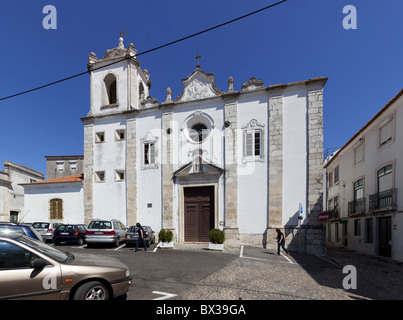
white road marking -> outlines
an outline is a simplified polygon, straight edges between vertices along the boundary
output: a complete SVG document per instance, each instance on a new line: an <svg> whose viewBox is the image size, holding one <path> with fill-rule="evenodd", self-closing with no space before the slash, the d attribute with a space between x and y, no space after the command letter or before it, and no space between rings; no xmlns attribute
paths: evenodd
<svg viewBox="0 0 403 320"><path fill-rule="evenodd" d="M294 264L287 256L280 252L281 255L285 258L292 264Z"/></svg>
<svg viewBox="0 0 403 320"><path fill-rule="evenodd" d="M154 250L151 252L156 252L160 245L160 243L158 243Z"/></svg>
<svg viewBox="0 0 403 320"><path fill-rule="evenodd" d="M317 255L316 256L323 260L328 262L338 267L338 268L342 268L343 267L339 265L330 260L327 259L321 256Z"/></svg>
<svg viewBox="0 0 403 320"><path fill-rule="evenodd" d="M162 297L159 297L151 300L164 300L177 296L177 294L168 293L159 291L154 291L152 292L153 294L162 295Z"/></svg>
<svg viewBox="0 0 403 320"><path fill-rule="evenodd" d="M124 243L124 244L114 249L116 251L126 246L126 243Z"/></svg>
<svg viewBox="0 0 403 320"><path fill-rule="evenodd" d="M241 248L239 257L242 258L243 257L243 253L244 247L245 246L241 245Z"/></svg>

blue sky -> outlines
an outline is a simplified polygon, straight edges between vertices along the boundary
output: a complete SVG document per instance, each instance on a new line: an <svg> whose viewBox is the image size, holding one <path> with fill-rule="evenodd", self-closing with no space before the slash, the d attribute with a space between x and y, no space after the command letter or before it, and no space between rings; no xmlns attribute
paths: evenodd
<svg viewBox="0 0 403 320"><path fill-rule="evenodd" d="M233 76L235 89L240 91L242 83L253 77L263 80L265 85L293 82L321 76L329 78L324 90L324 149L342 146L390 100L402 89L403 63L402 20L403 0L289 0L283 4L223 27L171 46L138 57L143 69L148 69L152 80L151 96L162 102L166 99L166 88L171 87L174 99L182 92L182 80L195 70L197 53L202 56L200 62L202 70L215 74L216 86L226 92L228 77ZM250 1L240 0L151 0L145 1L123 0L107 1L16 0L1 2L0 9L1 76L0 98L85 71L88 57L92 51L102 58L106 50L117 46L121 27L127 32L124 43L126 48L132 41L139 53L197 32L266 6L277 1L257 0ZM89 74L34 92L0 102L0 172L6 160L29 167L46 174L46 155L83 155L83 125L80 118L86 116L89 110ZM42 13L43 7L50 4L57 8L57 30L45 30L41 24L46 15ZM346 15L342 12L345 5L354 5L357 10L357 30L344 30L342 23Z"/></svg>

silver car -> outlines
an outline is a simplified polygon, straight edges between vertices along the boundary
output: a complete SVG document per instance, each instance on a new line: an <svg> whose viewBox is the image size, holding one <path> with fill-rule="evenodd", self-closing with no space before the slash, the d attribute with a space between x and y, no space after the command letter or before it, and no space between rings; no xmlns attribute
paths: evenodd
<svg viewBox="0 0 403 320"><path fill-rule="evenodd" d="M37 230L42 237L45 242L48 240L50 241L52 240L54 231L60 223L40 222L34 222L32 225L33 228Z"/></svg>
<svg viewBox="0 0 403 320"><path fill-rule="evenodd" d="M95 219L89 223L86 231L86 235L85 239L89 247L93 244L112 244L119 247L120 242L125 241L125 236L127 229L123 223L116 219L107 220Z"/></svg>
<svg viewBox="0 0 403 320"><path fill-rule="evenodd" d="M33 299L46 300L51 299L64 300L68 299L75 300L105 300L126 294L131 284L131 275L127 267L102 266L85 258L81 263L69 252L64 253L44 243L20 234L0 232L0 300L7 299Z"/></svg>

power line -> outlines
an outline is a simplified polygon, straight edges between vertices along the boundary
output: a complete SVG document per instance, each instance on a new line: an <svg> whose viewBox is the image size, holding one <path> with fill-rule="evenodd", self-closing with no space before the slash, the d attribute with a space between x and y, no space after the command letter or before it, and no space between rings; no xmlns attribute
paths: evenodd
<svg viewBox="0 0 403 320"><path fill-rule="evenodd" d="M289 0L283 0L267 6L239 17L217 25L204 30L182 38L176 40L142 52L135 55L138 56L149 53L180 42L194 37L213 30L253 15L281 4ZM0 98L0 101L8 99L22 95L28 93L42 89L56 84L62 82L81 76L88 73L88 70L80 73L43 85L35 88L17 93L6 97ZM130 56L126 56L126 57L103 66L97 68L91 69L94 71L126 60L131 58Z"/></svg>

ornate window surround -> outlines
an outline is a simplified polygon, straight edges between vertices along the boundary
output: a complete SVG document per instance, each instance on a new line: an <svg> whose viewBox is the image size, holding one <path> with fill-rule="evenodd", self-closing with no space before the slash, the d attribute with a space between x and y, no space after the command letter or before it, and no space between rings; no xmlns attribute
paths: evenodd
<svg viewBox="0 0 403 320"><path fill-rule="evenodd" d="M158 169L158 160L157 162L158 156L158 145L157 143L159 139L159 137L154 136L150 130L144 137L140 139L141 145L141 160L142 158L141 165L141 169L145 170L146 169ZM148 145L153 145L154 151L154 162L152 163L145 164L145 146Z"/></svg>
<svg viewBox="0 0 403 320"><path fill-rule="evenodd" d="M245 125L240 128L243 130L243 150L242 161L243 163L252 162L264 162L265 157L264 154L264 127L266 126L255 119L252 119ZM252 155L247 155L247 134L252 134L253 141L252 144ZM260 134L259 135L259 155L255 155L255 145L256 133Z"/></svg>

